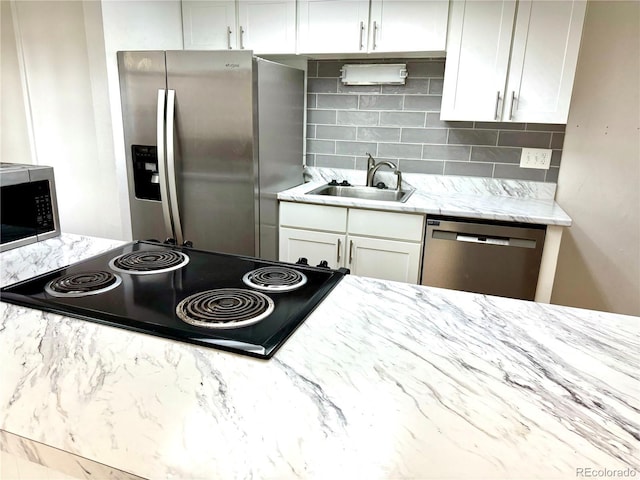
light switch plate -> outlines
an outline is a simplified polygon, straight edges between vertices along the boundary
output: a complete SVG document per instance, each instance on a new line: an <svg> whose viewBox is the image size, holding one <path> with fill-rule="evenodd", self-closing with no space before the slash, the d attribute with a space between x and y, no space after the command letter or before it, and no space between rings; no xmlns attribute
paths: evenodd
<svg viewBox="0 0 640 480"><path fill-rule="evenodd" d="M551 160L552 151L551 149L529 148L523 148L522 151L520 163L520 167L524 168L545 169L549 169Z"/></svg>

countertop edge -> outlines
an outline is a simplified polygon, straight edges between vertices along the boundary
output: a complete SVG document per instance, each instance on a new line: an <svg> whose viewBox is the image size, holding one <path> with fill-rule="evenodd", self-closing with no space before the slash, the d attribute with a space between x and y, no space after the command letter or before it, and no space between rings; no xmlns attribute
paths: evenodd
<svg viewBox="0 0 640 480"><path fill-rule="evenodd" d="M276 197L279 201L380 210L392 212L450 216L473 219L503 221L570 227L573 219L553 200L546 200L515 198L503 196L458 194L445 195L439 194L431 194L416 190L406 202L380 201L318 195L309 195L308 192L326 183L313 181L279 192Z"/></svg>

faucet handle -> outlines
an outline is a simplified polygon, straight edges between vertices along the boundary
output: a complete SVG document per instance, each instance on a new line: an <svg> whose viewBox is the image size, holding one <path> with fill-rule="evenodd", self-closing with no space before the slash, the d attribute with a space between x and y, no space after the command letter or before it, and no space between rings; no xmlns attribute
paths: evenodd
<svg viewBox="0 0 640 480"><path fill-rule="evenodd" d="M367 152L368 159L367 160L367 168L368 170L372 169L375 165L375 161L371 154Z"/></svg>
<svg viewBox="0 0 640 480"><path fill-rule="evenodd" d="M402 175L400 171L399 170L395 170L394 173L397 177L397 181L396 190L399 191L401 190L402 184Z"/></svg>

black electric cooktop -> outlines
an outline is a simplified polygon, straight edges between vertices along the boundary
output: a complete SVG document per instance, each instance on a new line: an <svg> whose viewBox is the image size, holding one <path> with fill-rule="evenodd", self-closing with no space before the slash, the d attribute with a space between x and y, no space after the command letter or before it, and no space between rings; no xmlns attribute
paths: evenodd
<svg viewBox="0 0 640 480"><path fill-rule="evenodd" d="M71 265L26 280L1 289L0 297L2 301L153 335L262 358L270 358L348 271L271 261L143 241L137 241Z"/></svg>

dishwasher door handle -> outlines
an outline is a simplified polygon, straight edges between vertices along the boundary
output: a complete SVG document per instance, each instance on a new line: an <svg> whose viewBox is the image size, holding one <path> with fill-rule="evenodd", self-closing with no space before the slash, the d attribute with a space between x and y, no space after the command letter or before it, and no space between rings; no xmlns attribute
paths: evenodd
<svg viewBox="0 0 640 480"><path fill-rule="evenodd" d="M524 238L490 236L470 233L461 233L450 231L433 229L431 237L434 239L454 241L481 244L526 248L536 248L536 240Z"/></svg>
<svg viewBox="0 0 640 480"><path fill-rule="evenodd" d="M470 235L456 234L456 240L458 241L476 243L480 243L497 245L510 246L510 239L504 238L493 237Z"/></svg>

